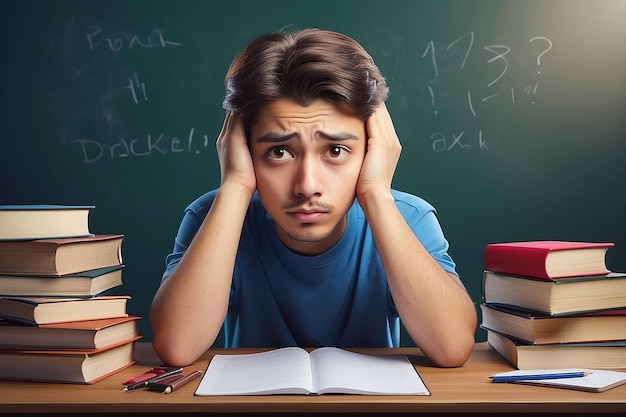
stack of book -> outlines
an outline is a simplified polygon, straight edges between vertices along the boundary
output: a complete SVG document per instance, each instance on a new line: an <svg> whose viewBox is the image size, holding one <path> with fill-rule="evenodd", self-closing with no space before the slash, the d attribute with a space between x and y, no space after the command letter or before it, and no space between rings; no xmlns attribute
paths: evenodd
<svg viewBox="0 0 626 417"><path fill-rule="evenodd" d="M124 234L91 234L89 227L89 214L94 206L26 205L0 205L0 379L40 381L91 384L134 364L134 342L141 338L136 324L140 317L127 315L128 295L113 295L114 289L122 285L122 261L121 248Z"/></svg>
<svg viewBox="0 0 626 417"><path fill-rule="evenodd" d="M626 368L626 273L610 272L606 266L606 251L615 245L610 243L554 241L496 243L485 246L484 255L482 319L481 327L487 331L487 343L518 369L568 368L597 368L601 369Z"/></svg>

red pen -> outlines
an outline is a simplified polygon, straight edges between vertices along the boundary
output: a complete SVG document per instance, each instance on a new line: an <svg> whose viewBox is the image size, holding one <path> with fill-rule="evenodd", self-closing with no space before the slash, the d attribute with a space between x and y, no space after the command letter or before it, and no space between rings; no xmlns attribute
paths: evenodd
<svg viewBox="0 0 626 417"><path fill-rule="evenodd" d="M156 367L152 368L144 374L134 377L128 379L122 384L126 385L123 391L129 391L146 387L149 382L160 380L169 376L174 375L181 374L183 369L182 367L164 367Z"/></svg>
<svg viewBox="0 0 626 417"><path fill-rule="evenodd" d="M148 371L141 375L129 378L123 382L123 385L129 385L144 382L155 377L165 373L165 371L161 369L152 369Z"/></svg>

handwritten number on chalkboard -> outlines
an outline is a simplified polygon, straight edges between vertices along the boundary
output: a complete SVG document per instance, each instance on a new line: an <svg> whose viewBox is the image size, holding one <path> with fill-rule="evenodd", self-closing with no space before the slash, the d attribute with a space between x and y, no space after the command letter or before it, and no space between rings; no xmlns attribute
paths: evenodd
<svg viewBox="0 0 626 417"><path fill-rule="evenodd" d="M459 65L462 72L465 68L472 55L478 52L475 47L475 32L471 30L451 41L445 48L438 48L434 40L429 41L421 56L422 58L429 59L436 79L427 81L426 87L430 98L431 106L435 107L435 90L433 86L436 82L440 82L440 66L451 65L450 69ZM438 152L451 151L456 149L465 150L472 147L468 142L476 142L480 151L489 151L488 141L484 131L481 127L475 137L473 132L468 132L464 129L458 129L451 133L436 132L431 135L433 151ZM482 45L482 49L486 54L483 62L492 73L487 80L487 88L493 87L495 84L502 83L509 70L512 49L504 44ZM475 118L489 116L481 113L475 105L492 100L502 95L499 91L484 91L488 94L481 97L474 97L472 89L464 89L465 100L470 113ZM530 39L529 43L541 42L545 43L545 47L539 51L536 58L538 68L541 64L541 58L553 48L551 40L543 36L535 36ZM532 98L536 95L539 83L537 82L522 89L522 93ZM464 53L459 63L449 61L454 58L453 50L459 50ZM515 105L518 101L515 89L510 87L510 104ZM458 98L458 92L445 91L444 96ZM445 90L446 85L439 85L439 90ZM434 116L440 116L439 111L435 109ZM534 98L530 104L535 103ZM536 72L541 75L541 70Z"/></svg>
<svg viewBox="0 0 626 417"><path fill-rule="evenodd" d="M425 51L424 52L421 57L423 58L427 56L430 51L431 59L432 63L436 79L437 77L438 79L438 71L436 55L434 42L430 41Z"/></svg>
<svg viewBox="0 0 626 417"><path fill-rule="evenodd" d="M462 97L472 117L481 121L489 118L488 110L494 106L480 108L480 104L502 96L501 91L485 91L472 82L472 89L466 87L458 91L458 77L468 66L486 64L493 74L488 76L488 88L504 81L509 69L512 49L505 44L477 45L475 30L468 31L438 47L435 40L429 40L420 57L426 60L426 70L435 76L425 83L434 115L446 119L447 114L443 114L435 107L437 95L441 91L442 98L456 100ZM105 143L93 138L81 137L70 142L81 149L84 163L93 163L103 158L110 159L136 157L148 157L152 155L171 155L185 152L198 154L209 146L208 134L197 135L193 126L186 136L157 131L152 133L142 132L127 133ZM93 53L104 53L108 56L125 51L137 51L148 48L173 48L182 47L182 43L171 40L164 30L156 28L141 34L112 32L97 24L83 28L87 49ZM490 134L480 126L474 126L469 131L466 127L460 126L445 133L437 131L431 135L433 152L474 149L489 151ZM149 87L137 71L133 71L119 84L126 90L135 106L149 101ZM510 104L515 105L521 97L530 97L532 105L539 86L538 80L520 90L510 87ZM542 59L553 47L551 40L543 36L530 37L528 45L543 47L536 54L538 75ZM455 78L451 86L439 76ZM480 58L472 60L480 52L487 53ZM440 68L446 70L440 74ZM469 73L465 73L469 77L474 77Z"/></svg>
<svg viewBox="0 0 626 417"><path fill-rule="evenodd" d="M506 73L508 69L508 60L504 57L512 50L508 46L504 45L491 45L483 47L485 50L490 52L494 54L494 57L486 61L488 63L492 63L499 60L503 61L504 66L502 71L498 77L491 81L487 86L490 87L501 79ZM501 49L505 52L500 53L496 51L496 47Z"/></svg>
<svg viewBox="0 0 626 417"><path fill-rule="evenodd" d="M469 31L453 41L445 49L446 53L457 44L465 38L468 38L468 43L465 54L460 66L462 70L465 66L473 47L475 38L474 31ZM430 55L431 60L435 76L437 78L439 77L438 64L437 62L435 42L431 40L425 50L421 56L423 58Z"/></svg>
<svg viewBox="0 0 626 417"><path fill-rule="evenodd" d="M473 46L474 42L474 31L470 31L458 38L454 41L448 45L448 47L444 50L448 51L457 43L466 37L469 37L469 41L467 49L463 60L461 64L461 69L464 69L466 63Z"/></svg>

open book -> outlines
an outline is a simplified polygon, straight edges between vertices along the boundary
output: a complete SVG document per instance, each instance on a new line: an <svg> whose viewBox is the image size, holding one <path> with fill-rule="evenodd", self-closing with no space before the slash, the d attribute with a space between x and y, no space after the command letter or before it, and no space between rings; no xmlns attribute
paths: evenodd
<svg viewBox="0 0 626 417"><path fill-rule="evenodd" d="M222 354L214 355L195 393L196 396L224 395L316 394L340 393L345 394L395 395L431 395L414 367L405 355L398 354L378 355L361 354L334 347L327 347L315 349L310 353L300 347L287 347L259 353L226 355Z"/></svg>

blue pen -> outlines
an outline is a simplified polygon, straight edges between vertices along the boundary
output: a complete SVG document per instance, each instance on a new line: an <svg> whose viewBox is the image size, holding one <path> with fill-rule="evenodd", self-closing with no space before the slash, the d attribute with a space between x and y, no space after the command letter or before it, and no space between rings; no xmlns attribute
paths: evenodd
<svg viewBox="0 0 626 417"><path fill-rule="evenodd" d="M590 374L587 372L578 371L574 372L555 373L535 374L525 374L509 375L494 375L489 378L494 382L511 382L529 380L559 379L568 378L573 378L584 377Z"/></svg>

